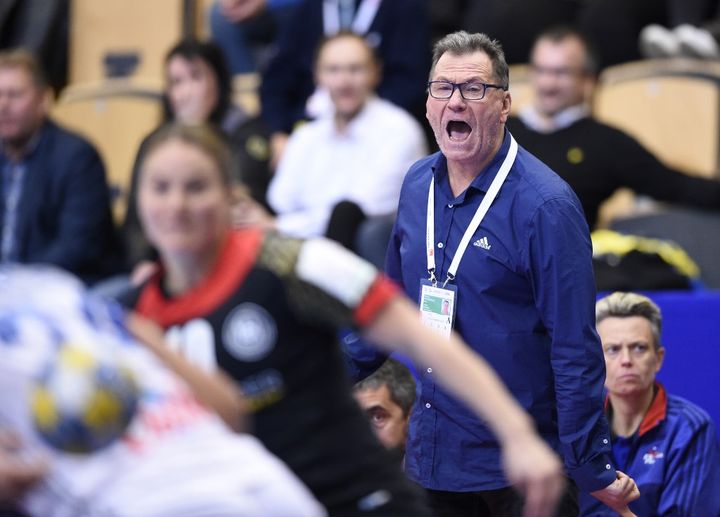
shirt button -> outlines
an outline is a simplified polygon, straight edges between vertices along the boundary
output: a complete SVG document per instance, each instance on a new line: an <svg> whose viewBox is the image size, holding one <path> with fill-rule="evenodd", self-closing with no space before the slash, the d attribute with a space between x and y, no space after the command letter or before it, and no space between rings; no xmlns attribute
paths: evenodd
<svg viewBox="0 0 720 517"><path fill-rule="evenodd" d="M603 443L605 444L608 444L608 439L603 439Z"/></svg>
<svg viewBox="0 0 720 517"><path fill-rule="evenodd" d="M610 470L611 469L611 465L610 464L606 464L606 470Z"/></svg>
<svg viewBox="0 0 720 517"><path fill-rule="evenodd" d="M442 242L438 242L437 247L439 248L443 248L443 246L444 246Z"/></svg>
<svg viewBox="0 0 720 517"><path fill-rule="evenodd" d="M427 368L427 373L432 373L433 369L432 371L432 368Z"/></svg>
<svg viewBox="0 0 720 517"><path fill-rule="evenodd" d="M448 204L448 206L447 204L448 208L452 208L455 206L452 204Z"/></svg>
<svg viewBox="0 0 720 517"><path fill-rule="evenodd" d="M431 405L430 403L426 403L425 406L425 407L429 409L430 407L431 409ZM608 466L609 468L609 465Z"/></svg>

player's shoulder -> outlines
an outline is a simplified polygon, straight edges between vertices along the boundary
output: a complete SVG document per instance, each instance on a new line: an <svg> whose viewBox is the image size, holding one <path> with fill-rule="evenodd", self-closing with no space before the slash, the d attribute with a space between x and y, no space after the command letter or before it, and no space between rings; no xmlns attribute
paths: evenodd
<svg viewBox="0 0 720 517"><path fill-rule="evenodd" d="M259 262L261 266L269 269L280 277L295 279L319 289L350 306L356 305L377 277L378 272L374 266L334 241L321 237L302 240L273 232L266 235Z"/></svg>

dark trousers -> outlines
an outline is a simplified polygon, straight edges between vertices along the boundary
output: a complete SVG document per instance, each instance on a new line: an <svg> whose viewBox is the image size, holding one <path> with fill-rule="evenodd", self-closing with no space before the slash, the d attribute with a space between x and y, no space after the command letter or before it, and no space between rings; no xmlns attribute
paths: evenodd
<svg viewBox="0 0 720 517"><path fill-rule="evenodd" d="M501 489L467 493L426 490L428 503L432 510L435 517L522 517L523 500L521 495L511 487ZM579 516L578 489L572 480L568 479L566 488L558 508L557 517L575 517Z"/></svg>

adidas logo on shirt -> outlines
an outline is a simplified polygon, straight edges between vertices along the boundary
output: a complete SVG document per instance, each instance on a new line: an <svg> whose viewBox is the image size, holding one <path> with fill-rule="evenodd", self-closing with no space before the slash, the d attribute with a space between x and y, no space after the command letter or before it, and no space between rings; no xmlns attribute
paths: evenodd
<svg viewBox="0 0 720 517"><path fill-rule="evenodd" d="M486 250L489 250L491 247L486 236L476 240L472 245Z"/></svg>

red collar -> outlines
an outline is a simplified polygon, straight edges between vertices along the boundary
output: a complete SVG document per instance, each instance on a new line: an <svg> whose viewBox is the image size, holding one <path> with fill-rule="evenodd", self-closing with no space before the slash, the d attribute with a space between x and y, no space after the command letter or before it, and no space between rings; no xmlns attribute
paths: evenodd
<svg viewBox="0 0 720 517"><path fill-rule="evenodd" d="M165 328L210 313L223 303L235 291L254 265L263 240L263 232L257 229L233 230L228 236L217 260L207 277L187 292L177 297L168 299L163 292L160 286L162 271L155 274L143 288L135 308L136 312L151 319Z"/></svg>
<svg viewBox="0 0 720 517"><path fill-rule="evenodd" d="M638 435L642 436L655 427L666 418L667 410L667 396L666 391L663 385L656 380L654 384L656 392L652 402L648 410L642 420L638 429ZM608 413L611 408L609 394L605 400L605 412Z"/></svg>

